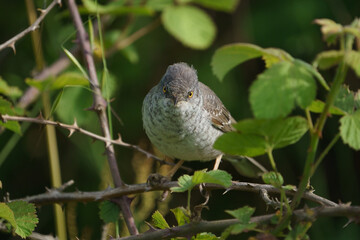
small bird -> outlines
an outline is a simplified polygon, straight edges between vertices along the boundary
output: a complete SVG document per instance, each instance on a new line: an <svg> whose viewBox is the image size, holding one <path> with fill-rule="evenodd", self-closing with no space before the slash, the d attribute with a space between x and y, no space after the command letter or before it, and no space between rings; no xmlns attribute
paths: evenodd
<svg viewBox="0 0 360 240"><path fill-rule="evenodd" d="M234 131L232 124L236 122L224 105L214 92L207 86L198 80L197 74L196 70L185 63L181 62L169 66L166 72L159 83L151 89L144 99L142 109L143 125L146 133L153 145L168 157L186 161L191 161L198 160L202 161L217 160L213 169L217 169L223 154L222 152L213 148L213 145L217 138L226 132Z"/></svg>

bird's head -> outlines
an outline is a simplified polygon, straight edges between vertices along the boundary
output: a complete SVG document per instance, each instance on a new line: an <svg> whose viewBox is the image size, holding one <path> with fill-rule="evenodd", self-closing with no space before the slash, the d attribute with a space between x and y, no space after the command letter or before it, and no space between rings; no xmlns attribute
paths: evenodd
<svg viewBox="0 0 360 240"><path fill-rule="evenodd" d="M198 79L196 71L194 68L189 66L185 63L176 63L168 67L166 72L161 80L160 84L161 90L165 97L171 99L175 106L182 102L192 102L199 97Z"/></svg>

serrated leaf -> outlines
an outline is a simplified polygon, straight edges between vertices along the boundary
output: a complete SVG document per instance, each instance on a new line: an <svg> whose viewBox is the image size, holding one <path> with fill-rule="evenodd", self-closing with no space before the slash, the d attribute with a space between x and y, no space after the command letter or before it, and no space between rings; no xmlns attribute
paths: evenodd
<svg viewBox="0 0 360 240"><path fill-rule="evenodd" d="M179 227L185 224L190 222L190 219L185 208L181 207L178 207L174 209L171 209L171 213L172 211L177 221Z"/></svg>
<svg viewBox="0 0 360 240"><path fill-rule="evenodd" d="M263 137L252 134L241 134L234 132L228 132L219 137L214 144L214 148L220 150L225 153L233 155L240 155L252 157L261 155L266 153L266 142Z"/></svg>
<svg viewBox="0 0 360 240"><path fill-rule="evenodd" d="M353 113L355 108L355 94L350 90L348 86L342 85L339 90L334 102L334 106L338 108L347 113Z"/></svg>
<svg viewBox="0 0 360 240"><path fill-rule="evenodd" d="M58 76L52 83L50 89L53 90L61 89L67 86L89 86L89 81L81 73L77 72L67 72Z"/></svg>
<svg viewBox="0 0 360 240"><path fill-rule="evenodd" d="M263 136L263 138L266 143L266 148L276 149L277 148L281 148L295 143L307 132L308 128L306 119L302 117L295 116L290 118L278 119L265 120L259 119L247 119L240 121L233 126L242 133L247 134L251 134L259 136Z"/></svg>
<svg viewBox="0 0 360 240"><path fill-rule="evenodd" d="M315 65L313 66L322 70L325 70L334 66L340 63L341 59L344 57L344 53L343 51L333 50L328 50L330 51L325 51L318 54L315 59L313 65Z"/></svg>
<svg viewBox="0 0 360 240"><path fill-rule="evenodd" d="M352 114L347 115L343 116L340 120L340 134L342 138L344 143L348 144L348 145L356 150L360 150L360 110L358 110Z"/></svg>
<svg viewBox="0 0 360 240"><path fill-rule="evenodd" d="M212 58L211 64L213 72L221 81L227 73L233 68L238 65L246 61L259 57L263 55L263 49L255 45L251 44L241 43L236 44L232 44L224 46L218 49L215 53Z"/></svg>
<svg viewBox="0 0 360 240"><path fill-rule="evenodd" d="M99 215L102 220L106 223L116 222L119 218L120 214L120 210L118 206L114 203L109 201L104 201L100 203L99 208Z"/></svg>
<svg viewBox="0 0 360 240"><path fill-rule="evenodd" d="M194 237L191 238L191 240L217 240L220 238L215 237L217 236L211 233L205 232L201 233L199 233Z"/></svg>
<svg viewBox="0 0 360 240"><path fill-rule="evenodd" d="M313 224L310 222L301 222L297 224L294 227L288 234L285 238L285 240L303 240L308 239L310 238L306 237L306 233L311 226Z"/></svg>
<svg viewBox="0 0 360 240"><path fill-rule="evenodd" d="M202 183L209 183L218 184L223 186L228 187L231 185L231 175L226 172L222 170L213 170L208 172L202 171L196 171L193 176L186 175L186 174L180 177L179 176L178 183L179 187L173 187L172 186L171 191L176 192L182 192L190 190L195 186Z"/></svg>
<svg viewBox="0 0 360 240"><path fill-rule="evenodd" d="M272 171L265 173L262 176L262 180L263 178L264 183L269 184L273 186L278 188L282 186L284 182L282 175L280 173Z"/></svg>
<svg viewBox="0 0 360 240"><path fill-rule="evenodd" d="M0 114L3 114L16 115L16 113L10 102L6 100L0 96ZM2 126L21 135L21 129L20 124L16 121L8 121L4 123L3 121L0 121L0 126Z"/></svg>
<svg viewBox="0 0 360 240"><path fill-rule="evenodd" d="M345 61L354 71L359 78L360 76L360 52L352 50L345 54Z"/></svg>
<svg viewBox="0 0 360 240"><path fill-rule="evenodd" d="M234 11L234 10L237 5L239 1L240 0L223 0L219 1L209 0L191 0L190 2L196 3L205 7L221 11L230 12Z"/></svg>
<svg viewBox="0 0 360 240"><path fill-rule="evenodd" d="M6 96L12 98L10 99L15 99L19 98L22 94L22 91L17 87L13 86L9 86L5 80L0 77L0 94L2 94Z"/></svg>
<svg viewBox="0 0 360 240"><path fill-rule="evenodd" d="M152 221L154 226L158 228L163 229L170 228L168 224L161 213L157 210L157 212L156 210L152 216Z"/></svg>
<svg viewBox="0 0 360 240"><path fill-rule="evenodd" d="M264 49L258 46L252 44L244 43L238 43L226 45L218 49L213 56L211 64L213 72L219 79L221 81L228 72L236 66L244 62L255 58L262 57L265 62L267 68L278 62L283 61L292 61L293 59L288 53L283 50L274 48L270 48Z"/></svg>
<svg viewBox="0 0 360 240"><path fill-rule="evenodd" d="M226 133L219 137L213 147L226 153L234 155L256 156L264 154L270 149L275 149L284 147L288 145L296 143L307 131L308 127L306 119L299 117L289 117L291 118L279 119L272 119L268 120L264 119L245 119L233 125L240 132L234 132Z"/></svg>
<svg viewBox="0 0 360 240"><path fill-rule="evenodd" d="M192 176L185 174L178 178L178 183L179 187L172 187L170 190L174 192L183 192L189 190L187 189L192 189L194 186L192 182Z"/></svg>
<svg viewBox="0 0 360 240"><path fill-rule="evenodd" d="M15 230L17 226L15 219L13 211L4 203L0 203L0 218L4 219L11 224L11 225Z"/></svg>
<svg viewBox="0 0 360 240"><path fill-rule="evenodd" d="M196 49L204 49L210 46L213 41L215 37L216 31L215 25L210 17L202 10L198 8L191 6L187 6L174 6L168 7L163 11L162 16L162 21L165 28L169 33L182 43L187 46Z"/></svg>
<svg viewBox="0 0 360 240"><path fill-rule="evenodd" d="M118 1L110 2L109 4L105 5L101 5L94 1L90 0L82 0L84 6L87 11L87 13L97 13L102 14L121 15L127 14L146 15L153 15L154 11L150 8L142 6L125 6L123 2L122 1Z"/></svg>
<svg viewBox="0 0 360 240"><path fill-rule="evenodd" d="M245 224L250 222L251 217L255 211L255 208L250 207L248 206L244 206L244 207L234 210L226 210L225 212L229 214L239 220L239 222Z"/></svg>
<svg viewBox="0 0 360 240"><path fill-rule="evenodd" d="M320 113L322 112L325 105L326 104L322 101L320 100L316 100L311 103L311 104L308 108L309 111L316 113ZM345 115L346 113L342 110L341 109L334 106L333 106L329 109L329 113L331 114L338 115Z"/></svg>
<svg viewBox="0 0 360 240"><path fill-rule="evenodd" d="M319 25L321 26L321 31L323 35L324 39L328 44L332 44L335 43L337 36L338 36L343 33L343 29L342 25L338 24L332 20L330 19L316 19L314 22Z"/></svg>
<svg viewBox="0 0 360 240"><path fill-rule="evenodd" d="M283 61L273 65L262 73L257 78L250 87L250 99L251 107L256 118L262 118L266 119L283 117L289 114L293 109L297 105L303 108L308 107L315 98L316 90L316 86L315 81L310 73L305 69L303 67L287 61Z"/></svg>
<svg viewBox="0 0 360 240"><path fill-rule="evenodd" d="M24 201L15 201L7 204L12 211L13 211L15 220L17 226L15 230L15 233L21 237L24 238L28 237L34 230L38 221L38 219L36 213L35 205L31 203L28 203Z"/></svg>

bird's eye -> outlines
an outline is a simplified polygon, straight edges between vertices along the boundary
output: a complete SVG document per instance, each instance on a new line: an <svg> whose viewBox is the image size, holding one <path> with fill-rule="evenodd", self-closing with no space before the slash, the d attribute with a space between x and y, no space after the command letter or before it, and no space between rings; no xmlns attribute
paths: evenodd
<svg viewBox="0 0 360 240"><path fill-rule="evenodd" d="M191 98L193 97L193 91L189 91L191 92L188 92L188 97Z"/></svg>
<svg viewBox="0 0 360 240"><path fill-rule="evenodd" d="M163 92L166 93L167 91L167 89L165 85L163 88Z"/></svg>

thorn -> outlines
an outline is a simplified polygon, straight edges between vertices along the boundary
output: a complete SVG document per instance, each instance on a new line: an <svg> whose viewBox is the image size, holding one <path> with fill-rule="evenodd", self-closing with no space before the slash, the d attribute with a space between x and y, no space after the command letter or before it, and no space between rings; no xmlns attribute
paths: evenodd
<svg viewBox="0 0 360 240"><path fill-rule="evenodd" d="M37 119L42 120L44 120L41 110L37 118Z"/></svg>
<svg viewBox="0 0 360 240"><path fill-rule="evenodd" d="M15 56L16 54L15 41L9 44L10 49L11 47L14 53Z"/></svg>
<svg viewBox="0 0 360 240"><path fill-rule="evenodd" d="M37 12L38 11L42 14L44 14L46 11L46 9L37 8Z"/></svg>
<svg viewBox="0 0 360 240"><path fill-rule="evenodd" d="M119 132L118 134L118 138L115 140L114 141L118 143L123 143L122 138Z"/></svg>
<svg viewBox="0 0 360 240"><path fill-rule="evenodd" d="M77 124L76 118L75 117L74 122L72 126L73 128L68 130L70 131L70 132L68 136L70 138L76 130L80 129L79 128Z"/></svg>

